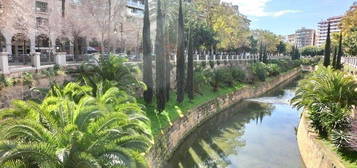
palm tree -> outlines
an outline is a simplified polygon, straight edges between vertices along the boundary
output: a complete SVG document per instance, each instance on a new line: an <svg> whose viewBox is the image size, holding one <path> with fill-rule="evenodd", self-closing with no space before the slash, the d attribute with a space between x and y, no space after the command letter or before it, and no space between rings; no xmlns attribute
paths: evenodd
<svg viewBox="0 0 357 168"><path fill-rule="evenodd" d="M87 63L89 64L83 64L80 68L80 73L81 79L80 77L81 82L92 87L93 89L93 93L96 93L97 88L96 87L98 82L105 82L103 81L111 82L115 86L122 90L126 90L129 94L134 95L138 89L144 88L143 83L138 80L138 75L140 71L138 67L134 65L124 63L128 61L126 60L127 59L112 55L106 59L102 58L98 61L98 65Z"/></svg>
<svg viewBox="0 0 357 168"><path fill-rule="evenodd" d="M145 157L141 154L146 152L151 143L151 136L147 124L147 119L140 107L131 97L114 87L104 91L99 84L95 97L85 93L87 88L78 88L78 85L72 83L63 88L54 87L47 97L41 103L18 101L15 107L4 110L7 115L2 115L0 131L1 135L0 140L0 163L1 167L8 166L26 165L23 167L62 167L66 168L79 167L146 167ZM69 91L74 87L77 87L78 91ZM79 98L78 104L73 100Z"/></svg>
<svg viewBox="0 0 357 168"><path fill-rule="evenodd" d="M310 76L300 82L295 96L292 100L292 104L296 107L301 108L306 108L309 112L310 119L312 120L312 124L322 135L326 135L333 130L338 129L343 130L349 127L345 125L348 121L349 114L353 104L354 105L357 105L357 82L352 78L354 77L349 76L344 72L338 71L334 71L331 67L327 68L323 67L319 67L317 71L313 72Z"/></svg>

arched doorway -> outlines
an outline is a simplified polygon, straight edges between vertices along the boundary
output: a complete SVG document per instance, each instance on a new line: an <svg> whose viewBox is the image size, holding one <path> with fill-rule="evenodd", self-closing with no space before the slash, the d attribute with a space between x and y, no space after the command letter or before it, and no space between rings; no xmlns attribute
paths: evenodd
<svg viewBox="0 0 357 168"><path fill-rule="evenodd" d="M39 34L41 35L36 36L35 43L35 51L41 53L40 56L41 64L43 65L50 64L54 64L54 55L52 46L50 40L48 36L44 34Z"/></svg>
<svg viewBox="0 0 357 168"><path fill-rule="evenodd" d="M0 52L5 52L6 50L6 40L2 33L0 31Z"/></svg>
<svg viewBox="0 0 357 168"><path fill-rule="evenodd" d="M19 34L14 35L11 40L12 50L12 56L11 54L9 58L9 62L10 64L21 65L30 65L31 63L30 53L31 49L31 43L29 38L25 35L21 33L17 33Z"/></svg>
<svg viewBox="0 0 357 168"><path fill-rule="evenodd" d="M55 43L55 48L56 52L66 52L68 54L72 53L71 52L71 44L69 39L67 38L57 38L55 42L56 44Z"/></svg>

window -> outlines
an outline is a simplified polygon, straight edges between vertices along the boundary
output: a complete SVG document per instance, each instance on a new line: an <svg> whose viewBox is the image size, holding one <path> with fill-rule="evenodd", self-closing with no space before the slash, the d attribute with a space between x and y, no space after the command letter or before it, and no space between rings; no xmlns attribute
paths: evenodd
<svg viewBox="0 0 357 168"><path fill-rule="evenodd" d="M48 3L39 1L36 1L36 11L38 12L42 12L47 13L48 11Z"/></svg>

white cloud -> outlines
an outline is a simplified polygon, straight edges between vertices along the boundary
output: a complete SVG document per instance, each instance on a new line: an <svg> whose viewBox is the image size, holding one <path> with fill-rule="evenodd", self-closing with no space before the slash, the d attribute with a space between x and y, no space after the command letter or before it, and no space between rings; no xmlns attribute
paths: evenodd
<svg viewBox="0 0 357 168"><path fill-rule="evenodd" d="M286 14L293 13L298 13L302 11L296 10L285 10L268 12L265 8L266 8L267 3L271 1L272 0L224 0L222 1L229 2L230 2L234 4L238 4L240 12L246 15L250 16L254 16L258 17L267 16L277 17L282 16Z"/></svg>

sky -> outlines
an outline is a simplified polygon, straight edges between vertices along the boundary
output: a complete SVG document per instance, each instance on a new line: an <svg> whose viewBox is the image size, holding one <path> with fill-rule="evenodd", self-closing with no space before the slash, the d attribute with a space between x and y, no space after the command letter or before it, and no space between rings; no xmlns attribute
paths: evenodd
<svg viewBox="0 0 357 168"><path fill-rule="evenodd" d="M265 29L277 34L282 35L286 35L294 33L296 29L303 27L316 29L319 21L326 19L333 16L339 16L343 15L356 0L221 0L226 2L230 2L234 4L238 4L240 12L246 15L251 21L251 29Z"/></svg>

